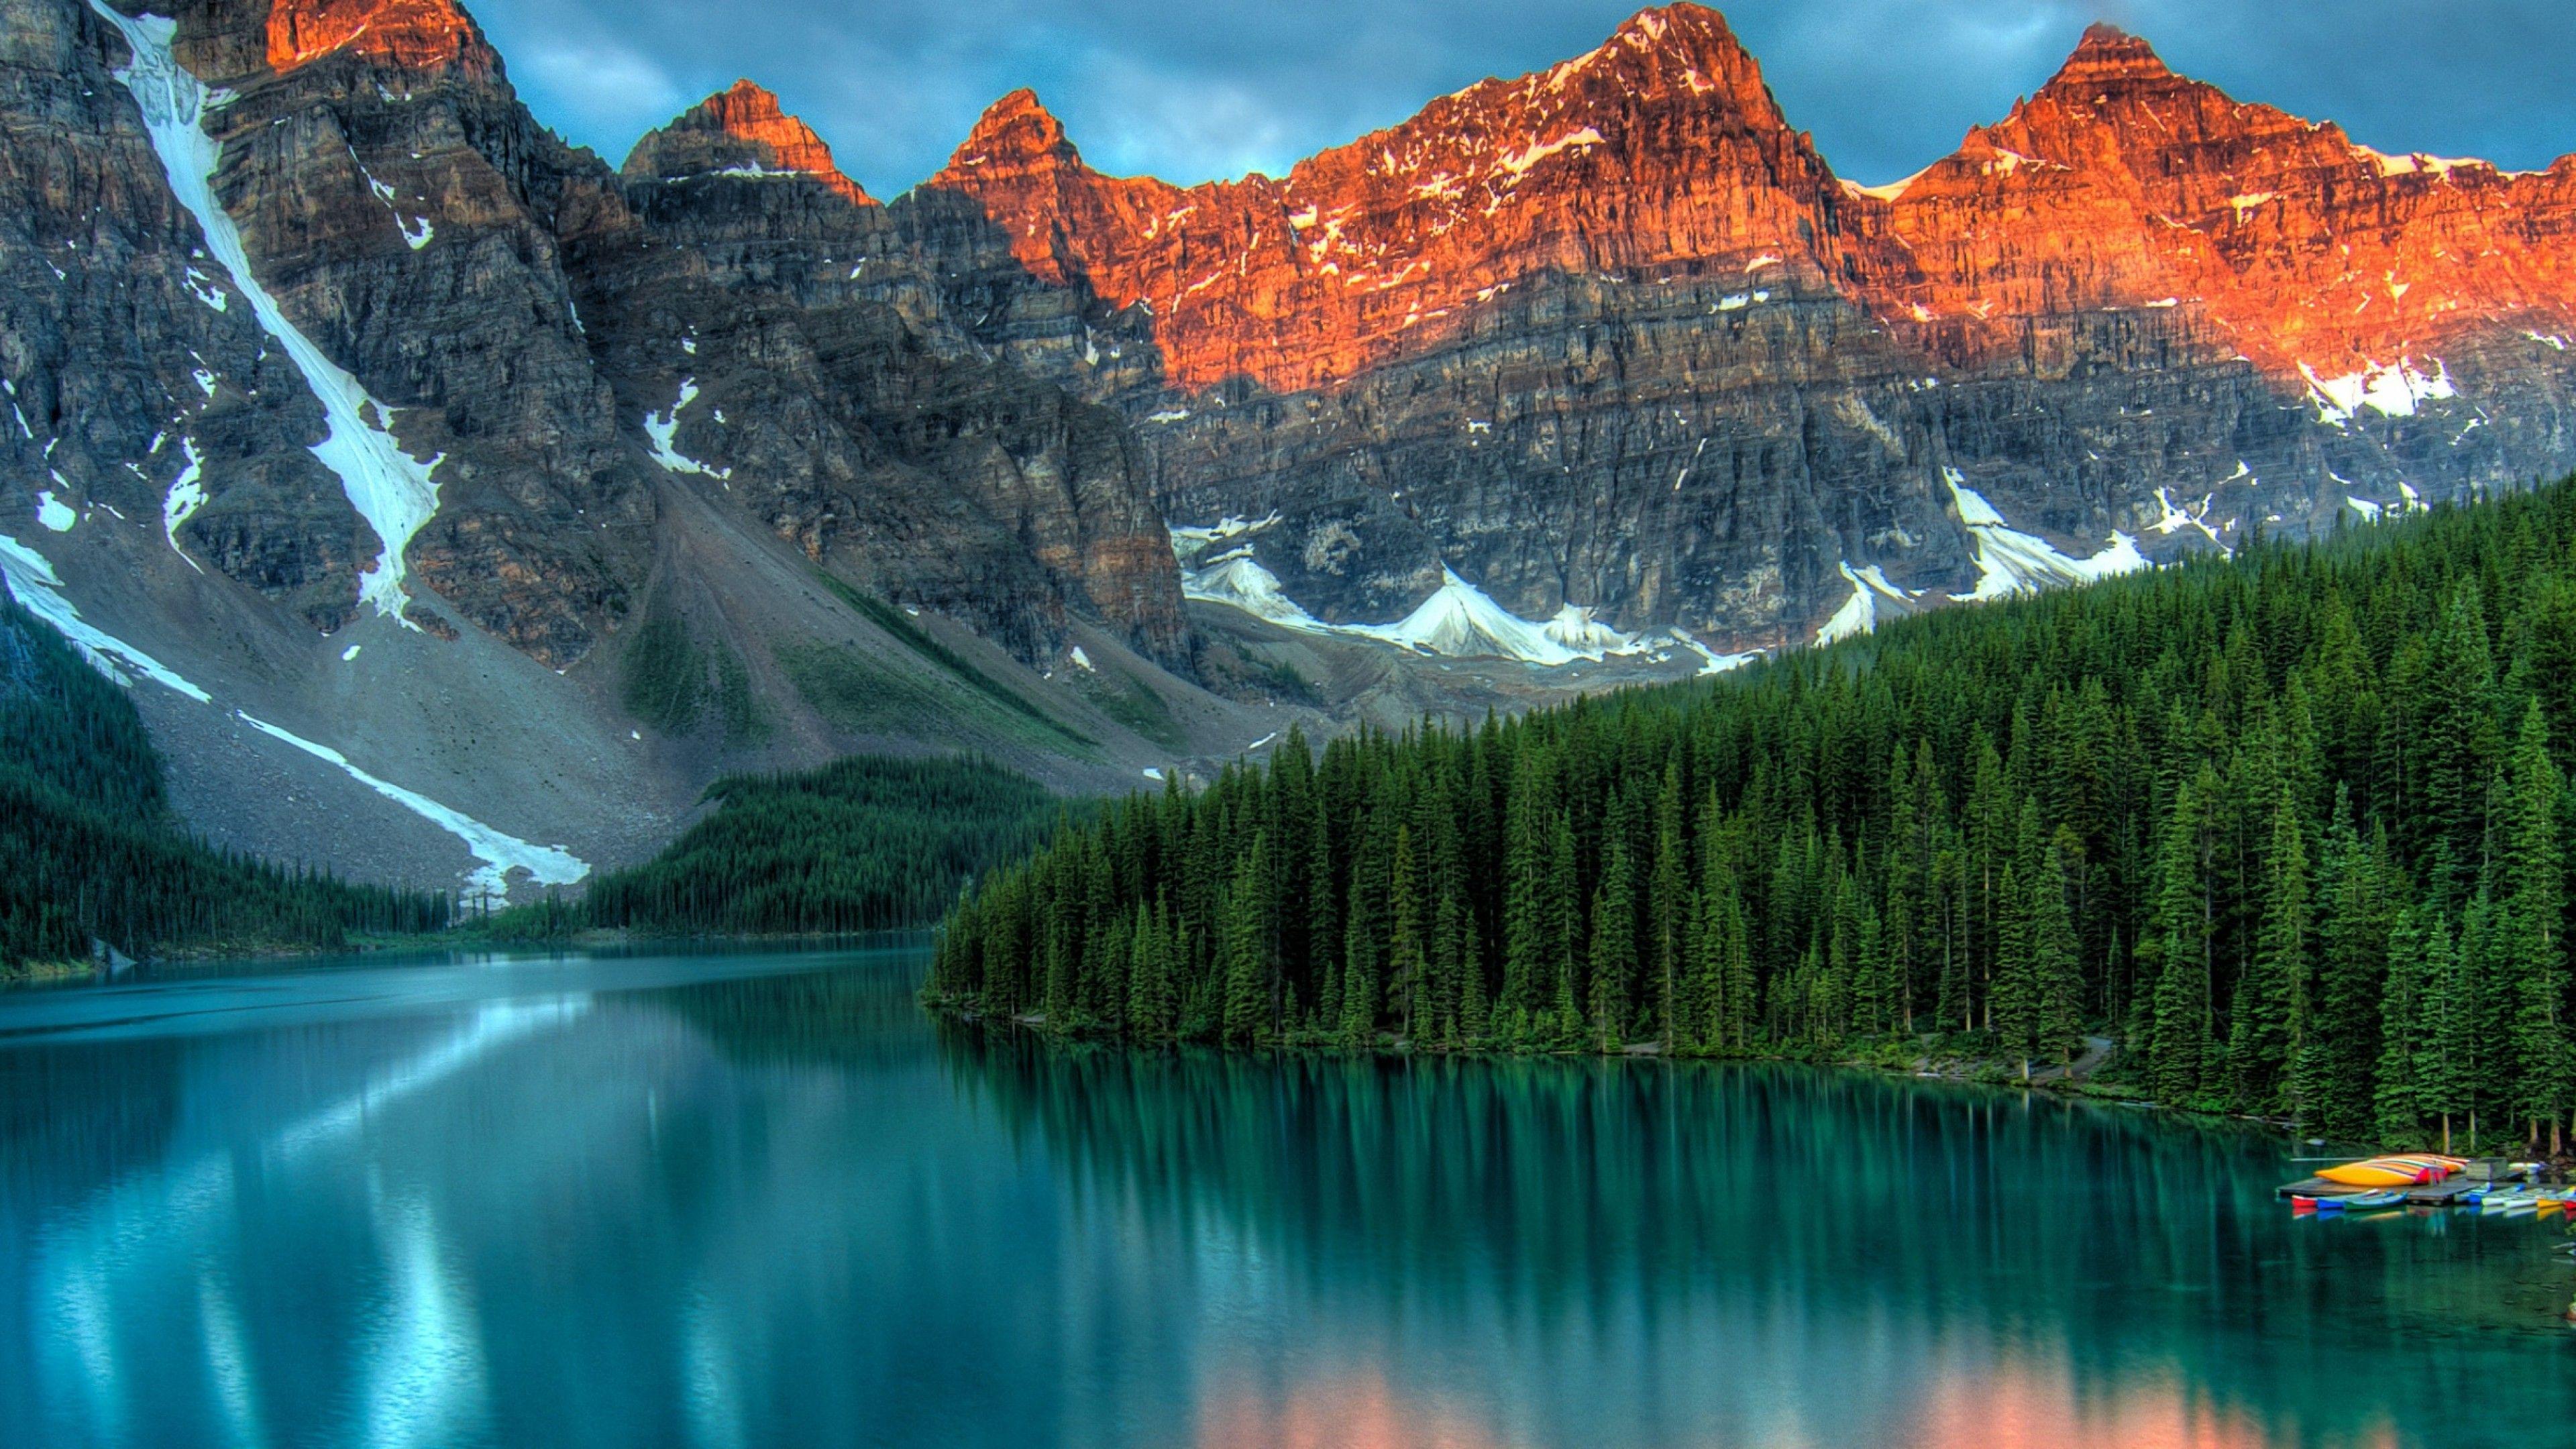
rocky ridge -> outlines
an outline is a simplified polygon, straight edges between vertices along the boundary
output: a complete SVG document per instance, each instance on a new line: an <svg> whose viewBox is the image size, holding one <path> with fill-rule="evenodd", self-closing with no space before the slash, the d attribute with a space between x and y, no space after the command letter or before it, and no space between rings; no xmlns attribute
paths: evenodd
<svg viewBox="0 0 2576 1449"><path fill-rule="evenodd" d="M849 280L858 237L891 234L883 213L765 93L738 87L681 118L651 149L671 166L628 180L534 122L472 19L451 5L404 0L182 5L165 21L71 0L0 0L0 191L0 370L11 406L0 441L0 550L12 592L66 626L138 689L194 825L223 842L392 880L481 864L477 880L546 885L655 847L714 773L808 762L854 748L978 748L1054 778L1094 785L1256 733L1185 681L1194 659L1165 533L1119 415L978 352L927 278ZM1080 681L1047 682L1072 654Z"/></svg>
<svg viewBox="0 0 2576 1449"><path fill-rule="evenodd" d="M2565 202L2576 161L2521 177L2478 163L2380 155L2316 125L2172 74L2144 41L2096 26L2049 85L1916 178L1875 189L1840 180L1789 122L1716 12L1679 4L1638 14L1587 56L1437 100L1412 120L1267 177L1184 189L1094 174L1033 95L1000 101L921 195L970 196L988 212L1031 277L1081 296L1089 323L1162 360L1092 377L1051 344L1014 355L1124 406L1156 450L1163 505L1184 521L1281 516L1254 547L1287 596L1324 618L1382 621L1422 602L1454 570L1531 619L1577 604L1639 632L1678 624L1734 646L1799 642L1874 593L1850 576L1873 567L1897 583L1873 607L1994 591L2007 570L1974 519L1996 512L2067 563L2220 544L2250 522L2293 531L2576 466L2565 344L2576 313Z"/></svg>

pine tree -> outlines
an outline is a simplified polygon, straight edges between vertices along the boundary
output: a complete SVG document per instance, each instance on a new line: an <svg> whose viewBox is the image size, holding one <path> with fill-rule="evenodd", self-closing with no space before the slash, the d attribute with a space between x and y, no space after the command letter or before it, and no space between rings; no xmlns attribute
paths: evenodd
<svg viewBox="0 0 2576 1449"><path fill-rule="evenodd" d="M1892 1029L1892 992L1883 922L1878 910L1861 901L1857 940L1857 951L1851 990L1851 1029L1855 1035L1873 1040L1884 1036Z"/></svg>
<svg viewBox="0 0 2576 1449"><path fill-rule="evenodd" d="M2079 848L2071 829L2062 828L2052 846L2043 852L2028 911L2032 986L2035 998L2037 1027L2035 1046L2040 1053L2059 1056L2062 1064L2071 1065L2082 1040L2083 1015L2080 945L2069 907L2068 881L2064 861Z"/></svg>
<svg viewBox="0 0 2576 1449"><path fill-rule="evenodd" d="M2545 1123L2552 1155L2560 1149L2572 1058L2563 1017L2568 986L2566 954L2561 931L2565 909L2565 869L2559 844L2565 780L2549 755L2550 734L2537 699L2526 704L2504 784L2503 833L2507 958L2514 970L2511 1043L2517 1107L2527 1123L2527 1141L2538 1144Z"/></svg>
<svg viewBox="0 0 2576 1449"><path fill-rule="evenodd" d="M1271 868L1266 836L1259 836L1235 868L1218 916L1223 923L1220 945L1225 974L1224 1033L1227 1042L1244 1047L1268 1045L1274 1033L1267 891Z"/></svg>
<svg viewBox="0 0 2576 1449"><path fill-rule="evenodd" d="M2395 989L2386 982L2396 923L2389 912L2384 831L2365 846L2351 828L2352 807L2348 788L2339 792L2320 870L2318 936L2319 1001L2313 1031L2320 1040L2325 1067L2317 1120L2328 1135L2346 1138L2367 1137L2380 1116L2372 1081L2389 1059L2383 1040L2383 1006ZM2411 1060L2401 1096L2412 1102ZM2410 1012L2417 987L2411 981L2406 988Z"/></svg>
<svg viewBox="0 0 2576 1449"><path fill-rule="evenodd" d="M2218 789L2215 773L2204 764L2201 774L2176 797L2165 825L2162 855L2162 886L2158 902L2159 962L2149 1041L2157 1096L2169 1102L2195 1101L2203 1090L2211 1064L2214 900L2208 877L2209 857L2214 847L2204 814L2205 803Z"/></svg>
<svg viewBox="0 0 2576 1449"><path fill-rule="evenodd" d="M2436 1053L2427 1031L2425 994L2426 960L2426 931L2415 910L2402 911L2389 937L2384 992L2380 1008L2382 1046L2377 1065L2373 1104L2377 1137L2401 1145L2413 1142L2428 1111L2422 1073Z"/></svg>
<svg viewBox="0 0 2576 1449"><path fill-rule="evenodd" d="M2281 790L2272 810L2270 837L2262 858L2263 900L2261 922L2252 967L2233 1004L2229 1062L2235 1081L2235 1100L2265 1110L2284 1103L2301 1115L2313 1108L2322 1083L2316 1077L2322 1066L2313 1037L2309 941L2312 924L2303 833L2289 793Z"/></svg>
<svg viewBox="0 0 2576 1449"><path fill-rule="evenodd" d="M1473 912L1467 914L1464 928L1460 969L1461 977L1459 1033L1462 1042L1470 1046L1483 1046L1490 1038L1489 1010L1485 986L1481 942Z"/></svg>
<svg viewBox="0 0 2576 1449"><path fill-rule="evenodd" d="M1996 962L1990 996L1990 1020L2004 1054L2019 1061L2020 1074L2028 1081L2032 1059L2040 1053L2040 1010L2035 975L2031 910L2032 892L2023 887L2018 866L2005 864L1998 889L2002 902L1996 942Z"/></svg>
<svg viewBox="0 0 2576 1449"><path fill-rule="evenodd" d="M1390 1003L1401 1021L1400 1032L1409 1042L1414 1036L1428 965L1424 931L1424 909L1410 825L1398 827L1393 857L1390 891L1391 925L1388 974Z"/></svg>
<svg viewBox="0 0 2576 1449"><path fill-rule="evenodd" d="M1583 926L1577 882L1576 852L1570 812L1559 811L1548 834L1542 904L1544 940L1540 979L1547 985L1543 1025L1533 1026L1534 1038L1554 1050L1573 1050L1583 1043L1577 946Z"/></svg>
<svg viewBox="0 0 2576 1449"><path fill-rule="evenodd" d="M1631 1008L1632 984L1637 968L1635 885L1624 843L1612 841L1602 881L1594 896L1588 966L1589 1016L1596 1050L1607 1053L1624 1040Z"/></svg>
<svg viewBox="0 0 2576 1449"><path fill-rule="evenodd" d="M1666 765L1656 799L1654 852L1646 894L1649 917L1646 968L1649 974L1653 1005L1652 1030L1670 1046L1675 1042L1674 1022L1686 969L1683 957L1684 939L1688 931L1687 847L1684 838L1682 784L1677 758Z"/></svg>
<svg viewBox="0 0 2576 1449"><path fill-rule="evenodd" d="M1547 779L1534 746L1524 746L1516 763L1505 816L1502 984L1498 1006L1514 1031L1542 1006L1541 984L1549 971L1552 927L1550 899L1551 877L1550 833L1554 813L1541 802Z"/></svg>
<svg viewBox="0 0 2576 1449"><path fill-rule="evenodd" d="M2488 786L2497 751L2492 654L2482 594L2475 582L2464 582L2454 591L2427 643L2433 665L2423 676L2422 730L2413 743L2418 760L2414 773L2422 782L2421 810L2414 816L2424 834L2427 855L2436 844L2446 848L2444 876L2433 883L2451 905L2462 906L2476 887L2480 863L2484 856Z"/></svg>
<svg viewBox="0 0 2576 1449"><path fill-rule="evenodd" d="M2452 1150L2454 1120L2471 1112L2475 1027L2460 956L2446 920L2437 912L2422 938L2419 981L2420 1023L2417 1036L2422 1048L2414 1068L2419 1107L2425 1115L2440 1118L2442 1151Z"/></svg>

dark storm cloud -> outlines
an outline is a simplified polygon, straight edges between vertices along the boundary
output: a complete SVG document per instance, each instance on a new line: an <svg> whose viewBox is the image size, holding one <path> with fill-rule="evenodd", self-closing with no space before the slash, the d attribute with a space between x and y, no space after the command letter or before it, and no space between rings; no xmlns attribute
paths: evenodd
<svg viewBox="0 0 2576 1449"><path fill-rule="evenodd" d="M1633 0L1209 0L1187 6L1128 0L786 0L470 0L539 117L616 162L640 133L740 75L766 83L820 131L850 172L879 195L892 195L938 167L987 102L1016 86L1034 85L1096 166L1187 181L1268 169L1407 116L1430 97L1490 75L1517 75L1591 48L1635 8ZM2108 18L2152 39L2177 69L2306 116L2342 121L2359 139L2386 150L2482 156L2511 167L2538 167L2576 146L2576 7L2567 0L1746 0L1723 8L1764 67L1793 124L1812 130L1839 173L1873 182L1913 172L2047 79L2092 19Z"/></svg>

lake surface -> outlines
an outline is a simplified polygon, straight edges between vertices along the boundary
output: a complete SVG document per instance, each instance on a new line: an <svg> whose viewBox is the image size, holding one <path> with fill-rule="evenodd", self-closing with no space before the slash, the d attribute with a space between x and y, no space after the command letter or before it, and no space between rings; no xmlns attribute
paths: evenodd
<svg viewBox="0 0 2576 1449"><path fill-rule="evenodd" d="M1156 1446L2220 1446L2568 1444L2576 1411L2576 1339L2556 1318L2576 1283L2558 1226L2466 1216L2294 1222L2269 1192L2294 1172L2278 1139L2003 1093L1829 1072L1690 1064L1265 1060L1064 1048L925 1020L912 1004L919 950L346 964L0 997L0 1444Z"/></svg>

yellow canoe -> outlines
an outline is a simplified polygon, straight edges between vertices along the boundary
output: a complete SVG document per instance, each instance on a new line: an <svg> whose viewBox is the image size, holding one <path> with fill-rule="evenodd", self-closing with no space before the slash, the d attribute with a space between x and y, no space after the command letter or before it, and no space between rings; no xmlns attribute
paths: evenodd
<svg viewBox="0 0 2576 1449"><path fill-rule="evenodd" d="M2395 1156L2368 1159L2327 1168L2316 1174L2320 1178L2346 1186L2380 1188L2414 1185L2457 1171L2464 1163L2457 1159L2428 1156Z"/></svg>

